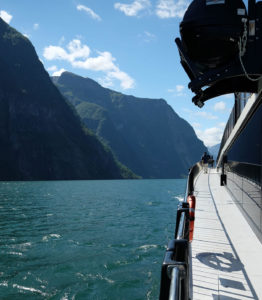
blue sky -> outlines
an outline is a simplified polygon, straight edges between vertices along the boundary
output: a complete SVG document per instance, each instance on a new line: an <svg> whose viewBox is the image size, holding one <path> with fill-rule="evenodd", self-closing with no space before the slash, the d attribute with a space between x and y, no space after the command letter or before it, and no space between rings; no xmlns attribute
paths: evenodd
<svg viewBox="0 0 262 300"><path fill-rule="evenodd" d="M184 12L190 1L184 0L27 0L1 0L0 9L0 16L7 22L31 40L41 61L50 75L58 75L64 70L72 72L85 77L89 77L97 81L104 86L121 92L139 97L152 98L164 98L180 116L189 122L194 128L198 136L208 146L214 145L220 141L224 128L233 104L233 95L228 95L211 100L201 109L192 104L191 100L193 95L187 87L189 80L181 66L177 49L174 42L175 38L179 36L179 24Z"/></svg>

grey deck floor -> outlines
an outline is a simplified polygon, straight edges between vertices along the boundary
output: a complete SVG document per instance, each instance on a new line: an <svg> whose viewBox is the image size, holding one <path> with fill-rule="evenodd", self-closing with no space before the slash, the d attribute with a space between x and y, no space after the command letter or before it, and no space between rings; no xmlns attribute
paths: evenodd
<svg viewBox="0 0 262 300"><path fill-rule="evenodd" d="M221 187L219 183L220 178L215 169L211 169L208 174L201 173L196 182L195 188L196 204L195 222L194 239L192 243L193 300L216 299L226 300L241 299L262 299L262 245L231 198L225 187Z"/></svg>

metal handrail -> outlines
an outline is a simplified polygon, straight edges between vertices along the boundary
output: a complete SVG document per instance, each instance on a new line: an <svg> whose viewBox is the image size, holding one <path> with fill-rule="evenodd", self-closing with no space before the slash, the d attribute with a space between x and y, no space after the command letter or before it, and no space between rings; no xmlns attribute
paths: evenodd
<svg viewBox="0 0 262 300"><path fill-rule="evenodd" d="M192 290L191 287L192 283L191 280L192 278L190 262L189 229L189 207L187 202L187 198L189 195L193 195L194 189L194 181L202 168L200 163L197 163L190 169L187 182L184 201L179 204L177 212L177 219L174 239L169 242L162 267L160 293L159 300L187 300L191 299L191 294Z"/></svg>
<svg viewBox="0 0 262 300"><path fill-rule="evenodd" d="M181 212L183 213L181 214L179 223L178 230L177 234L176 239L181 240L179 239L184 239L185 237L186 231L185 233L186 227L186 222L185 217L186 219L186 214L185 212Z"/></svg>
<svg viewBox="0 0 262 300"><path fill-rule="evenodd" d="M181 289L180 280L181 282L180 276L180 272L179 267L174 267L172 270L171 284L170 287L169 300L180 300L181 296Z"/></svg>
<svg viewBox="0 0 262 300"><path fill-rule="evenodd" d="M186 185L185 193L184 198L184 202L187 202L187 197L189 193L189 179L192 169L189 169L189 172Z"/></svg>

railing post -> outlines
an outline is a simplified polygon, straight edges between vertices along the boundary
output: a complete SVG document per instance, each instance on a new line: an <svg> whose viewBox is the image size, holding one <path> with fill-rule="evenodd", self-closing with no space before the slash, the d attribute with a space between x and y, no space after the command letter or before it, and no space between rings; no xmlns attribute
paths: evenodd
<svg viewBox="0 0 262 300"><path fill-rule="evenodd" d="M170 299L174 300L177 298L170 298L171 286L173 285L172 289L176 283L172 283L172 274L174 268L179 268L179 287L175 286L180 291L174 295L181 295L183 300L188 300L188 282L187 284L188 278L188 248L189 244L188 240L182 239L179 240L173 240L170 242L166 251L164 261L162 265L161 277L160 300L166 300ZM177 281L175 277L173 280Z"/></svg>
<svg viewBox="0 0 262 300"><path fill-rule="evenodd" d="M190 223L189 216L189 205L187 202L188 195L193 195L194 189L194 180L201 169L200 163L198 163L190 169L185 196L185 201L180 203L178 206L174 240L170 241L167 248L162 266L161 275L161 279L159 300L173 300L177 299L182 300L189 300L192 295L191 285L192 281L191 274L191 259L189 241L189 227Z"/></svg>

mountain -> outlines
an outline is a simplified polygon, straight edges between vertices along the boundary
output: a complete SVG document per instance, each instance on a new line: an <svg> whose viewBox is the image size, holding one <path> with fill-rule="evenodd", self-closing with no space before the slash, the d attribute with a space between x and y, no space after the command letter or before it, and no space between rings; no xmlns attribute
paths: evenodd
<svg viewBox="0 0 262 300"><path fill-rule="evenodd" d="M129 170L118 163L109 149L102 144L95 135L86 129L72 106L67 102L54 85L37 56L34 48L28 39L7 24L0 17L0 141L0 180L37 180L60 179L95 179L120 178L133 176Z"/></svg>
<svg viewBox="0 0 262 300"><path fill-rule="evenodd" d="M89 128L112 149L118 159L135 173L145 178L179 178L185 176L188 172L188 168L196 162L200 160L203 152L207 150L202 141L197 138L193 129L185 120L181 119L163 99L155 99L137 98L133 96L129 96L103 87L93 80L81 77L71 73L65 72L59 77L54 77L53 80L61 92L74 106L85 124Z"/></svg>
<svg viewBox="0 0 262 300"><path fill-rule="evenodd" d="M214 160L216 160L220 147L220 143L213 146L209 147L208 146L208 150L209 154L213 156Z"/></svg>

